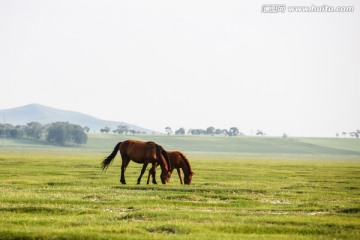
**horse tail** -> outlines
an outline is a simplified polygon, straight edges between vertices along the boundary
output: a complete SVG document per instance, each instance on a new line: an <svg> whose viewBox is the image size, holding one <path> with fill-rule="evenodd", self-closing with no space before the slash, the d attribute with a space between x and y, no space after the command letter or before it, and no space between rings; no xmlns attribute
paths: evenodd
<svg viewBox="0 0 360 240"><path fill-rule="evenodd" d="M119 142L114 148L113 152L107 157L102 161L101 166L102 169L105 170L107 169L115 157L120 146L122 142Z"/></svg>
<svg viewBox="0 0 360 240"><path fill-rule="evenodd" d="M179 151L180 152L178 152L181 157L184 161L184 162L187 166L189 170L189 174L192 174L193 173L192 170L189 160L187 158L183 153Z"/></svg>
<svg viewBox="0 0 360 240"><path fill-rule="evenodd" d="M162 146L161 146L157 144L156 145L156 146L158 154L162 154L166 161L168 165L168 170L172 169L171 168L171 165L168 155Z"/></svg>

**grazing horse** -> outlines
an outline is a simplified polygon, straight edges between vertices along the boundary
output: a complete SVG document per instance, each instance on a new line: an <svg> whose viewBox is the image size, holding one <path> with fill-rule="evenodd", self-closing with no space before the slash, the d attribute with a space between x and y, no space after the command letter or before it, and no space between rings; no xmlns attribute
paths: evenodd
<svg viewBox="0 0 360 240"><path fill-rule="evenodd" d="M112 153L102 161L101 166L103 170L107 169L115 157L118 151L120 152L122 160L121 173L120 181L122 184L126 184L124 173L130 161L132 160L137 163L143 164L142 170L137 182L139 184L148 164L151 163L153 171L152 173L154 181L152 181L156 184L155 176L156 172L156 166L160 165L162 172L160 177L163 184L169 181L171 174L169 171L170 167L170 163L166 152L161 146L153 142L144 142L133 140L126 140L126 141L118 143L115 147Z"/></svg>
<svg viewBox="0 0 360 240"><path fill-rule="evenodd" d="M171 166L169 170L170 171L170 177L174 169L176 169L178 173L180 179L180 183L183 184L182 178L181 176L180 167L183 171L184 175L184 183L187 184L191 184L192 178L194 174L192 171L191 166L188 160L184 154L179 151L166 151L167 154L170 162ZM150 176L150 174L153 175L153 172L152 172L154 168L153 168L149 170L148 181L147 179L147 184L149 184Z"/></svg>

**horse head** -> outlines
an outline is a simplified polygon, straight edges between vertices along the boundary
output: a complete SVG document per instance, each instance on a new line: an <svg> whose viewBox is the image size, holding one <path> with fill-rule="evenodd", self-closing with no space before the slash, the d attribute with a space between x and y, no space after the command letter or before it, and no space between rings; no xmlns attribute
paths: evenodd
<svg viewBox="0 0 360 240"><path fill-rule="evenodd" d="M192 176L195 174L192 172L188 175L185 175L184 178L184 184L186 184L190 185L192 180Z"/></svg>
<svg viewBox="0 0 360 240"><path fill-rule="evenodd" d="M166 182L169 183L170 181L170 180L172 173L169 169L166 176Z"/></svg>
<svg viewBox="0 0 360 240"><path fill-rule="evenodd" d="M162 171L161 175L160 176L161 180L163 184L169 183L171 175L171 172L169 171Z"/></svg>

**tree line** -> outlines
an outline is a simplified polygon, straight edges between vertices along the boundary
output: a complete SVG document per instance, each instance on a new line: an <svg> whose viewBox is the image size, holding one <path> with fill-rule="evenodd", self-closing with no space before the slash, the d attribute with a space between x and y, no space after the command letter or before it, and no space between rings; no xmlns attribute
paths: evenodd
<svg viewBox="0 0 360 240"><path fill-rule="evenodd" d="M244 136L244 132L243 134L237 127L231 127L228 129L224 129L216 128L212 126L209 127L205 129L189 129L186 134L193 135L208 135L212 136L216 135L231 136ZM185 135L187 131L183 128L176 129L174 133L172 130L171 127L167 127L166 126L165 131L168 135L172 134L179 135ZM263 131L258 130L256 134L259 135L264 135Z"/></svg>
<svg viewBox="0 0 360 240"><path fill-rule="evenodd" d="M40 123L36 122L31 122L24 125L15 125L4 123L6 124L0 124L0 137L4 138L19 139L26 139L43 140L53 144L64 145L85 144L87 141L87 135L85 132L86 128L84 129L79 125L73 124L66 122L56 122L44 125Z"/></svg>
<svg viewBox="0 0 360 240"><path fill-rule="evenodd" d="M138 134L146 134L146 132L138 131L140 130L129 129L129 127L125 125L118 125L116 129L112 130L113 133L118 134L124 134L128 135L129 134L133 135ZM109 133L111 130L111 128L107 126L103 127L105 128L100 129L100 132L103 133Z"/></svg>
<svg viewBox="0 0 360 240"><path fill-rule="evenodd" d="M224 129L216 128L211 126L205 129L190 129L186 132L185 128L180 128L176 130L175 129L174 133L171 127L167 127L166 126L165 131L168 135L172 134L179 135L186 135L184 134L193 135L208 135L215 136L213 135L232 136L244 136L244 133L240 131L237 127L231 127L228 129ZM106 126L105 127L100 129L101 134L102 133L106 133L107 134L111 132L115 134L135 135L136 134L146 134L148 133L132 129L129 129L129 127L125 125L118 125L116 129L112 130L111 129L110 127ZM258 130L254 133L257 135L266 135L265 132L261 131L262 130Z"/></svg>
<svg viewBox="0 0 360 240"><path fill-rule="evenodd" d="M347 135L351 137L354 137L359 138L360 136L360 131L358 128L357 130L350 132L341 132L341 134L343 137L346 137ZM339 133L336 133L336 137L339 137L340 135Z"/></svg>

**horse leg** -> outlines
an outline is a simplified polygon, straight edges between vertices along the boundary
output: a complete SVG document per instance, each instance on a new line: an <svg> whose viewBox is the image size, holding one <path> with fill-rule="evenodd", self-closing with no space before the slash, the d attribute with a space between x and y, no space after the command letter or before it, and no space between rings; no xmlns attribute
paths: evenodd
<svg viewBox="0 0 360 240"><path fill-rule="evenodd" d="M150 177L152 177L153 179L153 183L156 184L157 184L155 180L154 182L154 172L155 173L152 167L149 171L149 174L147 179L147 183L148 185L150 181Z"/></svg>
<svg viewBox="0 0 360 240"><path fill-rule="evenodd" d="M141 173L138 179L137 184L141 184L140 183L142 176L144 173L148 164L148 162L145 162L141 171Z"/></svg>
<svg viewBox="0 0 360 240"><path fill-rule="evenodd" d="M122 157L123 161L122 160L121 173L120 181L122 184L126 184L125 177L125 171L130 161L125 157Z"/></svg>
<svg viewBox="0 0 360 240"><path fill-rule="evenodd" d="M150 179L150 175L152 175L152 167L149 171L147 180L147 184L149 184Z"/></svg>
<svg viewBox="0 0 360 240"><path fill-rule="evenodd" d="M180 170L178 167L177 170L180 180L180 183L183 184L183 183Z"/></svg>
<svg viewBox="0 0 360 240"><path fill-rule="evenodd" d="M152 174L153 182L153 184L157 184L156 179L156 170L157 164L155 163L154 162L151 170L150 170Z"/></svg>

